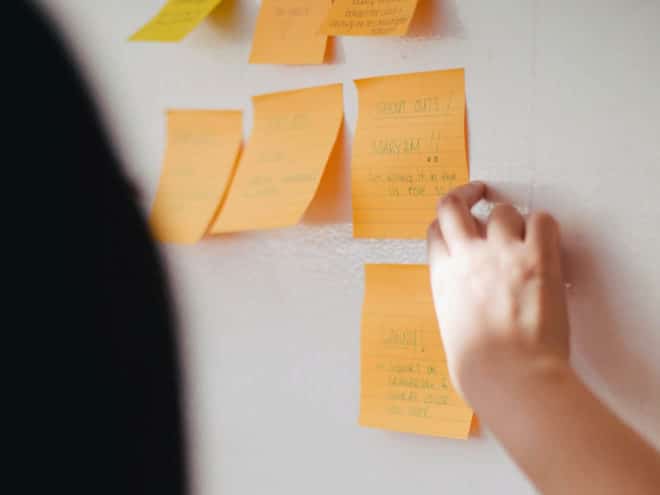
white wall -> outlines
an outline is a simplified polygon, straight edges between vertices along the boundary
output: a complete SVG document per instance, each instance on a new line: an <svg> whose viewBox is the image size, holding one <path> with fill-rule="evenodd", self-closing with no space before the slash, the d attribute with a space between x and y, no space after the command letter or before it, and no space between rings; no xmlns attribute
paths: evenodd
<svg viewBox="0 0 660 495"><path fill-rule="evenodd" d="M331 82L344 82L347 137L355 130L357 101L351 79L374 75L456 67L466 68L472 177L494 182L521 206L551 210L563 223L577 368L604 399L646 436L660 446L660 261L660 28L660 1L575 0L536 1L420 0L423 18L417 18L411 35L402 39L340 38L336 43L336 62L318 67L248 66L247 61L258 4L255 0L224 0L224 7L180 45L129 44L124 40L161 5L162 0L44 0L84 65L119 153L142 193L146 212L154 196L164 147L164 110L171 107L246 108L246 133L251 128L250 95ZM349 191L346 172L329 216L333 223L215 239L190 248L164 248L181 314L181 333L188 385L186 396L195 494L336 493L534 493L488 432L468 443L358 428L359 318L363 287L362 266L364 262L425 262L424 242L358 241L351 238Z"/></svg>

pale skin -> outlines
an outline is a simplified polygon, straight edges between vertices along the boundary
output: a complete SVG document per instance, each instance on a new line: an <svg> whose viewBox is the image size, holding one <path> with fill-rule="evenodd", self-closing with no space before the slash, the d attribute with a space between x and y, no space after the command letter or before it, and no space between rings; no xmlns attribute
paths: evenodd
<svg viewBox="0 0 660 495"><path fill-rule="evenodd" d="M485 225L471 214L471 208L486 195L487 186L475 182L456 189L439 201L437 219L430 227L428 235L432 290L451 377L455 386L538 489L545 494L660 494L660 454L638 434L614 415L580 380L569 364L569 340L570 330L561 266L559 225L548 213L534 213L525 219L511 205L501 204L495 206Z"/></svg>

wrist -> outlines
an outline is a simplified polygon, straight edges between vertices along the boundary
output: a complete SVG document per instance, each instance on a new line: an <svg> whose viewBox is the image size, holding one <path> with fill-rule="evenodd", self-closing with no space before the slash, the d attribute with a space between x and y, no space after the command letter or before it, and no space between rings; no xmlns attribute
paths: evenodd
<svg viewBox="0 0 660 495"><path fill-rule="evenodd" d="M482 349L477 349L465 355L455 370L455 377L458 386L465 399L477 410L484 402L492 400L501 400L504 395L512 398L540 388L544 388L545 384L563 382L574 379L574 372L565 358L549 353L540 352L522 345L500 344L492 343Z"/></svg>

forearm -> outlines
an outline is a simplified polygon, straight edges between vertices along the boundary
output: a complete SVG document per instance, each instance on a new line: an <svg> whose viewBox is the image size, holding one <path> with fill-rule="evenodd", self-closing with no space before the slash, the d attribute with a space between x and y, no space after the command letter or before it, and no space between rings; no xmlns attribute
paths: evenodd
<svg viewBox="0 0 660 495"><path fill-rule="evenodd" d="M488 357L470 365L464 373L464 393L484 424L488 426L536 486L545 494L565 494L570 493L591 494L637 494L656 493L660 484L660 455L637 434L609 411L583 384L568 365L560 360L529 357L523 352L503 351L511 355L498 357L492 347Z"/></svg>

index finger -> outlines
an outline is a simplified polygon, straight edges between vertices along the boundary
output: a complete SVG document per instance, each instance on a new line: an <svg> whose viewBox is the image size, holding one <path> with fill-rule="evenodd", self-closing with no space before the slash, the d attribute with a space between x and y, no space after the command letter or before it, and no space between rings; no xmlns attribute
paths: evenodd
<svg viewBox="0 0 660 495"><path fill-rule="evenodd" d="M476 222L470 211L473 206L486 195L486 187L484 183L478 182L471 182L453 190L440 200L438 207L438 220L443 235L446 241L450 252L460 244L469 240L480 236L478 227Z"/></svg>
<svg viewBox="0 0 660 495"><path fill-rule="evenodd" d="M470 209L480 200L485 197L487 188L485 183L480 181L473 181L457 187L448 193L448 195L454 195L461 199L466 205Z"/></svg>

